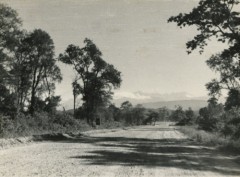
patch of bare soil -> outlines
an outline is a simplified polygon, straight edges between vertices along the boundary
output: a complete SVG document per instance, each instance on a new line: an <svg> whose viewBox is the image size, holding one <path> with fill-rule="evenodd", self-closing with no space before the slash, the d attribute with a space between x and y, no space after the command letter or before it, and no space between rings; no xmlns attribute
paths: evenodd
<svg viewBox="0 0 240 177"><path fill-rule="evenodd" d="M45 135L45 137L35 137L39 143L32 143L27 146L21 146L0 150L0 176L15 176L19 177L36 176L98 176L110 177L113 176L117 177L128 176L167 176L171 177L178 176L188 176L197 177L210 176L208 177L220 176L224 177L229 176L240 176L240 172L239 157L221 153L212 147L202 146L191 141L182 134L166 123L160 123L155 126L143 126L125 130L121 129L115 130L86 132L82 134L67 134Z"/></svg>

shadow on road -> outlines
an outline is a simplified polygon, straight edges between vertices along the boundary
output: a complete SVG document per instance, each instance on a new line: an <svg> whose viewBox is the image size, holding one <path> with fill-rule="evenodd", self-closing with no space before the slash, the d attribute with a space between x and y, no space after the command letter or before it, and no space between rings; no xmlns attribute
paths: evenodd
<svg viewBox="0 0 240 177"><path fill-rule="evenodd" d="M68 139L60 142L71 143L85 143L94 145L94 148L83 150L87 151L87 155L82 155L81 152L75 156L69 157L81 160L81 163L84 163L88 165L103 165L107 166L111 165L138 166L143 166L148 168L155 167L161 168L162 167L171 167L183 169L203 171L210 171L220 173L226 175L233 175L240 176L240 165L233 163L239 157L222 154L213 148L199 145L187 139L159 139L139 138L117 137L88 137L76 136L75 139Z"/></svg>

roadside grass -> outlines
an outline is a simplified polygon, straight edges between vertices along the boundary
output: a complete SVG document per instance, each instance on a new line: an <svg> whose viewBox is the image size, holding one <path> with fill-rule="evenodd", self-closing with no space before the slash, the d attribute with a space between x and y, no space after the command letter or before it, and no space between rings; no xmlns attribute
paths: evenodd
<svg viewBox="0 0 240 177"><path fill-rule="evenodd" d="M181 132L186 135L191 139L196 142L206 145L211 146L217 146L217 148L223 151L227 152L240 153L240 140L236 140L232 139L229 137L224 137L220 134L215 132L205 132L207 131L197 129L197 126L179 126L178 129Z"/></svg>
<svg viewBox="0 0 240 177"><path fill-rule="evenodd" d="M91 130L97 129L99 130L103 129L120 128L122 127L122 123L113 121L103 122L100 126L94 127L90 126L85 120L75 119L72 114L58 114L52 115L42 112L41 113L37 113L33 116L21 114L15 119L10 118L12 117L1 115L0 113L0 149L2 149L23 144L27 144L33 142L37 140L45 139L46 137L52 139L60 139L72 134L77 134Z"/></svg>
<svg viewBox="0 0 240 177"><path fill-rule="evenodd" d="M63 114L64 113L51 115L44 112L39 112L34 114L33 116L21 114L15 119L10 118L12 117L1 115L0 113L0 140L1 138L5 139L12 138L29 137L33 135L51 134L60 133L79 133L95 129L104 129L119 128L123 128L124 126L122 122L118 122L111 120L101 122L101 125L92 127L91 125L87 124L86 120L80 119L75 119L72 114L67 114L69 113Z"/></svg>
<svg viewBox="0 0 240 177"><path fill-rule="evenodd" d="M71 133L85 131L92 129L84 120L80 120L74 119L72 115L66 114L62 114L50 115L46 113L37 113L33 116L21 114L16 118L14 119L10 118L12 117L0 115L0 138L14 138L25 137L35 135L45 134L58 133Z"/></svg>

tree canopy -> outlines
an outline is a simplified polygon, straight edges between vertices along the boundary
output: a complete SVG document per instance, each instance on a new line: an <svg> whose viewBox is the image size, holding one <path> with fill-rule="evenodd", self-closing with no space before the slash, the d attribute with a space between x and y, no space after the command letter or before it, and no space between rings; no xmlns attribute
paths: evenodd
<svg viewBox="0 0 240 177"><path fill-rule="evenodd" d="M17 39L16 36L17 35L21 32L20 28L22 24L21 20L18 16L18 14L15 10L8 6L1 3L0 4L0 27L1 25L0 34L0 54L2 54L3 50L3 49L14 50L14 45ZM1 62L3 58L1 57L0 57L1 61L0 59Z"/></svg>
<svg viewBox="0 0 240 177"><path fill-rule="evenodd" d="M225 56L236 56L240 53L239 49L240 45L240 35L239 31L240 25L240 13L235 10L239 7L239 0L200 0L198 6L193 9L190 13L180 13L179 15L170 17L168 22L176 22L179 27L192 26L196 26L200 34L196 35L193 40L186 43L189 54L193 50L199 48L201 53L208 42L210 38L215 38L219 41L225 43L223 42L228 42L229 48L224 50L221 54L225 59Z"/></svg>
<svg viewBox="0 0 240 177"><path fill-rule="evenodd" d="M180 28L187 26L196 26L199 33L191 40L186 43L188 53L190 53L197 48L201 54L204 50L204 48L212 39L222 43L227 43L227 47L221 52L217 54L212 55L207 61L207 65L214 71L220 73L220 79L214 79L210 82L205 85L209 91L209 95L216 97L221 95L221 89L234 90L239 90L240 68L240 13L238 12L240 8L239 0L200 0L198 6L192 9L192 11L188 13L180 13L179 15L170 17L167 22L176 22Z"/></svg>
<svg viewBox="0 0 240 177"><path fill-rule="evenodd" d="M37 95L41 96L41 94L47 91L49 94L49 96L51 96L51 92L55 89L55 81L59 82L62 80L60 68L56 65L56 61L54 58L54 44L50 36L46 32L39 29L38 29L36 30L35 30L27 36L24 40L24 47L26 47L24 50L24 55L27 60L29 75L30 73L31 89L30 112L34 112L35 102L35 98Z"/></svg>
<svg viewBox="0 0 240 177"><path fill-rule="evenodd" d="M72 65L78 76L77 83L74 83L74 88L78 88L79 92L82 95L83 105L87 113L88 122L90 121L90 117L94 118L94 115L90 115L97 111L96 109L100 106L103 106L108 103L111 98L112 94L112 89L120 88L121 80L121 73L112 65L103 60L101 51L97 47L91 40L86 38L84 41L85 45L83 48L73 45L69 45L64 53L59 55L59 60L66 64Z"/></svg>
<svg viewBox="0 0 240 177"><path fill-rule="evenodd" d="M53 41L48 33L40 29L37 29L31 32L21 29L22 22L16 11L9 7L0 3L0 59L0 90L1 109L6 110L5 112L10 113L8 107L12 108L13 112L26 111L26 107L29 107L29 111L33 114L35 107L39 107L37 104L42 102L47 96L49 101L53 96L55 86L55 82L60 82L62 79L60 69L56 64L56 60L54 58L54 45ZM49 94L42 97L45 92Z"/></svg>
<svg viewBox="0 0 240 177"><path fill-rule="evenodd" d="M6 79L9 79L9 72L8 64L11 59L11 52L13 52L17 46L19 39L19 35L23 34L22 33L21 28L20 30L22 24L17 12L15 10L8 6L1 3L0 4L0 27L1 25L0 34L0 70L1 74L0 77L0 83L3 87L3 81L6 81Z"/></svg>

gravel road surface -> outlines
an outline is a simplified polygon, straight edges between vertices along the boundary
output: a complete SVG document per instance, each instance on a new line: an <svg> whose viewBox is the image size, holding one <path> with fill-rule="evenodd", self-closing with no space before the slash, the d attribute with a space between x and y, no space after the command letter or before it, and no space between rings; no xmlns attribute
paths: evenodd
<svg viewBox="0 0 240 177"><path fill-rule="evenodd" d="M84 136L66 136L66 138L61 140L54 140L43 141L6 149L0 150L0 177L13 176L19 177L38 176L45 177L49 176L68 177L74 176L105 177L147 177L151 176L162 177L160 176L169 177L206 177L221 177L240 176L240 157L222 153L212 147L208 147L197 144L190 140L181 133L167 123L159 123L154 126L146 126L136 127L124 130L120 129L94 131L86 132Z"/></svg>

